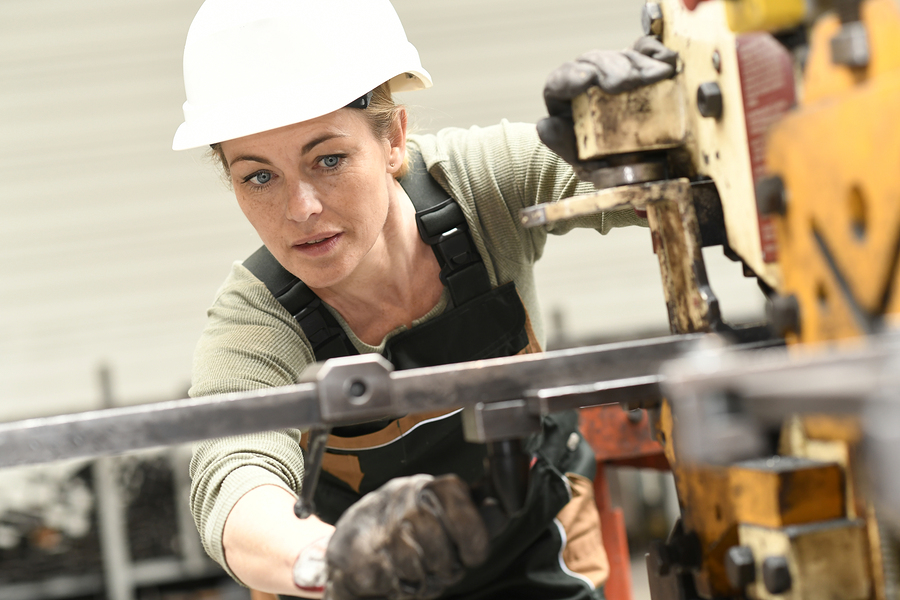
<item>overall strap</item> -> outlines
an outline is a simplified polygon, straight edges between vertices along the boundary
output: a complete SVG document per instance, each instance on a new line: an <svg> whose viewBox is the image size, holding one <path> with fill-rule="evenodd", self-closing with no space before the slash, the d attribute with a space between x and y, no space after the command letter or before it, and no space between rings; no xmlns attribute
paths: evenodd
<svg viewBox="0 0 900 600"><path fill-rule="evenodd" d="M335 357L356 355L358 352L336 319L308 286L284 268L263 245L242 263L255 276L263 282L275 298L297 321L310 343L317 361L322 361Z"/></svg>
<svg viewBox="0 0 900 600"><path fill-rule="evenodd" d="M418 230L423 241L431 246L441 268L440 279L449 289L454 306L459 306L491 290L491 286L487 270L473 242L467 222L460 206L438 183L428 172L421 154L409 148L409 172L399 181L415 207Z"/></svg>

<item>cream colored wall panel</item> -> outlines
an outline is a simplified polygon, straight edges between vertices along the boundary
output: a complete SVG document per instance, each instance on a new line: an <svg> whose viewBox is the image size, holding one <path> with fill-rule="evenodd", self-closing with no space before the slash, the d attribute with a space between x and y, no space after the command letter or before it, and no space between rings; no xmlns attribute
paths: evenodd
<svg viewBox="0 0 900 600"><path fill-rule="evenodd" d="M205 321L205 311L233 261L246 257L259 243L203 151L171 152L171 138L182 117L181 49L199 0L5 0L0 3L0 420L98 407L97 367L109 364L118 401L128 403L181 396L189 380L191 353ZM553 67L592 47L622 48L638 36L641 0L453 0L395 0L395 4L436 83L434 89L407 95L420 130L496 123L500 118L532 122L545 114L540 88ZM590 231L551 239L537 272L545 311L562 310L571 335L616 335L664 327L665 312L655 260L646 243L646 230L615 232L604 238Z"/></svg>

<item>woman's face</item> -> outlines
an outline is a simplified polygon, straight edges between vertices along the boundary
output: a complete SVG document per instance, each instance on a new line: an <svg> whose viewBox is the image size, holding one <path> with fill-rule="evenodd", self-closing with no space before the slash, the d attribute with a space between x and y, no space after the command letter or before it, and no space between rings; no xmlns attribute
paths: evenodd
<svg viewBox="0 0 900 600"><path fill-rule="evenodd" d="M400 167L405 149L405 131L393 141L375 138L360 109L345 108L315 119L221 143L221 148L230 169L232 182L239 205L269 250L283 266L313 288L327 288L341 282L363 264L373 247L384 242L385 225L396 197L393 175Z"/></svg>

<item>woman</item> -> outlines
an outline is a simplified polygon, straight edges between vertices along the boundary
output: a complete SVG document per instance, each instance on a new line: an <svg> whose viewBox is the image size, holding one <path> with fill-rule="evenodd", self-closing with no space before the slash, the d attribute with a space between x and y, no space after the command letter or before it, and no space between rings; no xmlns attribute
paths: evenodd
<svg viewBox="0 0 900 600"><path fill-rule="evenodd" d="M390 93L432 85L388 0L207 0L194 19L185 47L185 121L175 135L175 150L210 145L231 181L239 205L277 264L259 252L245 264L237 263L219 291L196 352L192 396L293 384L315 359L357 352L383 352L400 368L538 351L542 334L531 266L541 254L547 232L520 228L517 214L524 206L561 199L593 188L576 179L571 167L539 142L534 126L508 124L408 137L406 108L394 104ZM490 544L467 489L481 474L484 448L463 441L458 412L411 416L334 431L316 497L320 515L298 520L292 512L303 473L300 432L291 429L206 442L197 446L192 464L192 509L206 549L235 579L257 590L302 597L477 598L599 598L607 571L591 489L592 453L578 434L574 414L547 420L529 447L534 456L526 507ZM457 221L427 240L417 225L417 202L403 187L409 180L431 176L451 198ZM305 295L296 319L258 276L260 260L288 277ZM553 234L586 225L605 233L612 227L641 223L630 209L556 227ZM481 327L506 319L510 316L503 344L478 338ZM453 234L463 250L449 258L437 241ZM492 306L494 317L471 323L472 306Z"/></svg>

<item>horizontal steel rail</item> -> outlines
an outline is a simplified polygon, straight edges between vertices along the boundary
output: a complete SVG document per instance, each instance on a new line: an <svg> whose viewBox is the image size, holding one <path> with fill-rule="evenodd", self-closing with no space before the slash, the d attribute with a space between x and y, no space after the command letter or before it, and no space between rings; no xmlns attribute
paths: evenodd
<svg viewBox="0 0 900 600"><path fill-rule="evenodd" d="M304 375L304 382L291 386L47 417L0 424L0 467L102 455L267 430L338 424L516 399L526 400L533 412L546 413L574 407L623 402L646 404L659 399L659 371L662 363L686 353L704 335L698 334L587 347L396 372L378 354L335 359L311 367Z"/></svg>

